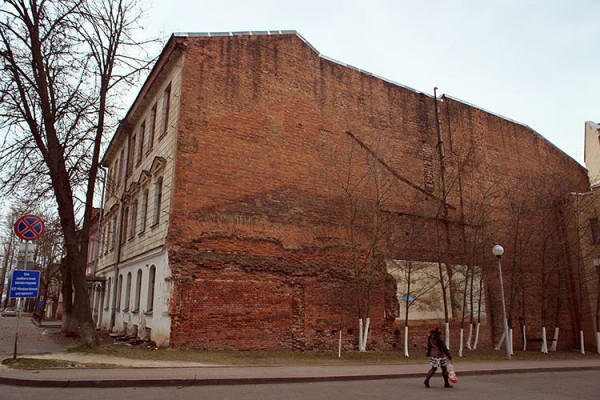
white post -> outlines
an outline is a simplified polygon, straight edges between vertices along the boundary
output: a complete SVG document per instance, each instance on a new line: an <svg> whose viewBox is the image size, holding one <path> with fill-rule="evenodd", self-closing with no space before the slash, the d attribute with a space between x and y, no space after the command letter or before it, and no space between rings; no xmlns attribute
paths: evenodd
<svg viewBox="0 0 600 400"><path fill-rule="evenodd" d="M580 351L583 356L585 353L584 337L584 333L583 330L580 330Z"/></svg>
<svg viewBox="0 0 600 400"><path fill-rule="evenodd" d="M341 328L339 332L338 350L338 358L341 358L342 339L342 333Z"/></svg>
<svg viewBox="0 0 600 400"><path fill-rule="evenodd" d="M446 322L445 325L445 342L448 349L450 349L450 337L449 322Z"/></svg>
<svg viewBox="0 0 600 400"><path fill-rule="evenodd" d="M527 347L526 329L526 325L524 325L522 326L523 342L523 351L526 351Z"/></svg>
<svg viewBox="0 0 600 400"><path fill-rule="evenodd" d="M510 350L510 355L512 355L514 354L513 347L513 330L511 327L509 330L509 341L506 343Z"/></svg>

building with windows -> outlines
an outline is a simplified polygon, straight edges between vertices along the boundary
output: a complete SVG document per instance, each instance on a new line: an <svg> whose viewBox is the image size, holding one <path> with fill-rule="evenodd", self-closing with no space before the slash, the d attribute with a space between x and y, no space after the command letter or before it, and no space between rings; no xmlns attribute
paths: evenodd
<svg viewBox="0 0 600 400"><path fill-rule="evenodd" d="M557 298L568 304L551 317L563 327L564 347L571 347L577 335L572 313L579 312L573 294L561 283L569 255L560 247L562 232L570 227L557 217L556 200L589 187L585 169L529 127L447 96L431 96L322 56L296 32L173 34L132 106L115 133L101 162L108 170L97 275L104 279L99 327L153 340L159 345L244 349L332 349L341 340L343 347L354 348L361 337L359 319L369 320L368 348L391 349L400 342L407 310L418 310L407 317L426 323L440 323L448 313L455 341L458 321L485 306L481 341L490 345L502 332L495 257L490 252L496 242L505 247L504 263L510 323L516 326L521 320L535 332L540 331L546 309L556 309ZM554 260L542 286L537 278L548 260ZM427 332L426 328L410 338L416 345Z"/></svg>

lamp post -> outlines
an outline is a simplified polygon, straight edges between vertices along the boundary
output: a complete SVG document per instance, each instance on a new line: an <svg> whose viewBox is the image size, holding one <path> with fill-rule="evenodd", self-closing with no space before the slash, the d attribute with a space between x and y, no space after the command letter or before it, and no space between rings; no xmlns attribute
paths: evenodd
<svg viewBox="0 0 600 400"><path fill-rule="evenodd" d="M492 253L497 257L498 261L498 265L500 281L501 294L503 315L504 331L506 354L508 360L512 359L511 358L511 353L509 343L508 323L507 320L505 300L503 284L502 270L501 263L501 258L504 253L503 247L499 245L495 245L492 250Z"/></svg>

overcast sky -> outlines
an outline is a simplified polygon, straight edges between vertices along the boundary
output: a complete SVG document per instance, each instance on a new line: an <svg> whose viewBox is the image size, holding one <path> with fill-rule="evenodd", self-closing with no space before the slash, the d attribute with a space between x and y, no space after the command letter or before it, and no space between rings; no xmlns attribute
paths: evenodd
<svg viewBox="0 0 600 400"><path fill-rule="evenodd" d="M439 94L447 94L531 127L573 158L583 164L584 122L590 120L600 123L600 0L375 0L231 0L211 1L189 0L148 0L150 4L147 14L148 33L242 31L255 30L296 30L323 55L429 94L437 85Z"/></svg>

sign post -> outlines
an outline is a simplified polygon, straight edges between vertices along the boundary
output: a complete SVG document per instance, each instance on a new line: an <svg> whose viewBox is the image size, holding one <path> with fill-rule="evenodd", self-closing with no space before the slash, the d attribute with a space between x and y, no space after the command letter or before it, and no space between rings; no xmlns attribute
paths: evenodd
<svg viewBox="0 0 600 400"><path fill-rule="evenodd" d="M14 226L15 234L25 242L23 266L24 270L14 270L12 276L11 281L10 298L18 298L19 300L17 325L15 338L13 359L17 358L19 328L24 298L37 298L39 294L40 271L27 271L28 255L28 243L41 237L45 229L44 222L39 216L28 214L18 219Z"/></svg>

